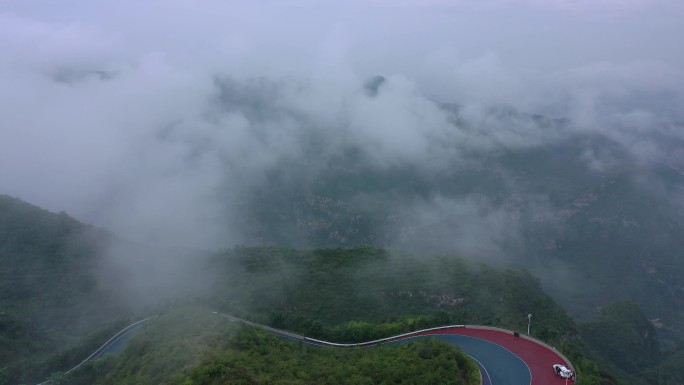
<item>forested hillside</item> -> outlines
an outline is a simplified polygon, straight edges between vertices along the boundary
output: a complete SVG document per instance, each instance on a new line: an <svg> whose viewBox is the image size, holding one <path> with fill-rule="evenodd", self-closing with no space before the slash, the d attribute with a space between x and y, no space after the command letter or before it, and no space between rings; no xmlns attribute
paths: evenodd
<svg viewBox="0 0 684 385"><path fill-rule="evenodd" d="M112 293L99 287L95 266L100 261L103 247L113 239L105 232L76 221L65 213L54 214L11 197L0 195L0 295L0 383L13 384L20 380L39 380L53 372L79 362L123 324L131 313L119 305Z"/></svg>
<svg viewBox="0 0 684 385"><path fill-rule="evenodd" d="M535 334L547 339L557 338L575 331L572 321L556 303L544 293L537 278L523 270L499 270L483 264L472 263L454 256L424 256L395 254L373 248L301 250L274 248L237 248L212 255L211 263L212 270L218 273L223 295L218 297L221 307L230 312L240 314L245 313L258 316L257 320L315 337L320 337L342 342L358 342L424 327L448 324L489 324L521 330L527 325L527 313L535 313ZM366 333L370 334L340 335L322 325L346 325L354 328L342 328L348 333ZM375 322L387 322L388 330L371 330ZM364 323L370 330L363 331Z"/></svg>
<svg viewBox="0 0 684 385"><path fill-rule="evenodd" d="M87 366L72 375L52 377L55 384L172 384L176 385L243 384L390 384L408 381L413 384L432 384L437 382L446 384L473 385L480 383L479 372L474 363L455 347L436 341L420 341L412 344L366 349L341 350L317 348L287 341L266 332L231 323L202 306L186 306L172 311L157 319L132 341L128 349L118 358L111 357Z"/></svg>
<svg viewBox="0 0 684 385"><path fill-rule="evenodd" d="M216 282L216 294L200 301L201 305L151 322L133 341L123 356L89 366L64 380L130 384L138 382L173 383L181 378L192 384L249 372L268 384L272 366L282 365L283 370L294 374L293 380L318 379L316 365L331 357L355 367L354 358L335 356L342 353L321 353L324 357L304 357L318 352L272 342L249 345L260 352L259 357L272 363L266 367L254 368L259 362L243 361L228 338L210 330L225 328L228 320L212 313L215 309L309 336L339 342L361 342L434 326L453 324L482 324L525 330L528 311L534 312L533 335L556 346L574 361L584 384L610 383L613 379L601 372L585 353L587 348L582 342L577 327L562 309L543 293L538 280L525 271L501 270L450 256L433 256L417 262L414 255L394 255L375 248L301 250L276 248L246 248L242 247L212 254L207 262ZM379 353L356 353L367 357L361 359L381 372L385 370L371 363ZM430 357L443 354L433 348L418 348ZM352 376L347 371L338 371L331 379ZM380 354L392 357L395 353L388 347ZM380 376L368 383L383 383L387 378ZM185 367L191 368L185 375L180 369ZM365 369L358 374L365 376Z"/></svg>
<svg viewBox="0 0 684 385"><path fill-rule="evenodd" d="M637 158L621 143L604 135L566 132L570 123L511 111L493 113L496 124L526 127L553 135L555 139L543 146L513 148L495 147L485 154L469 154L466 162L456 149L449 159L428 167L405 162L378 165L373 162L373 154L362 146L347 148L330 156L324 147L312 147L300 163L279 163L268 170L269 178L253 189L244 192L237 220L246 244L271 244L298 247L350 247L367 244L378 247L427 253L454 253L505 267L524 267L541 278L543 286L576 317L587 321L595 316L594 309L615 301L627 299L637 303L650 318L657 318L668 328L684 331L684 289L678 277L684 275L684 265L678 253L684 246L680 194L684 181L679 166L665 162L645 162ZM682 146L680 139L664 137L649 141L652 146ZM453 119L466 126L473 124L454 112Z"/></svg>
<svg viewBox="0 0 684 385"><path fill-rule="evenodd" d="M614 383L637 384L643 379L658 379L653 383L671 384L679 378L677 372L666 369L675 366L679 358L676 334L669 335L663 345L660 333L635 305L627 302L606 306L594 321L577 325L558 304L543 291L540 279L524 269L501 269L448 254L389 251L372 247L341 249L299 249L272 247L240 247L210 252L186 249L186 257L140 245L134 247L104 232L78 222L63 214L54 214L6 196L0 206L4 228L0 255L10 270L3 270L0 366L2 383L36 382L76 364L123 325L127 317L154 314L172 314L148 325L122 356L93 363L71 377L54 376L55 381L99 381L103 383L157 383L153 375L163 375L165 380L205 384L207 370L219 376L236 374L227 369L237 362L250 362L255 373L267 370L241 355L256 351L275 357L301 357L287 362L307 374L306 365L328 359L347 362L378 359L374 352L365 357L310 357L317 352L285 345L262 335L257 344L238 349L234 337L243 334L225 331L226 324L210 317L217 310L313 337L340 342L358 342L445 324L483 324L526 332L528 314L532 314L530 334L557 347L574 361L583 384ZM137 258L125 259L116 269L118 287L110 287L111 280L101 274L101 265L111 267L107 254L121 248L139 253ZM423 347L446 359L452 354L437 347ZM175 313L174 307L191 301L196 308ZM147 285L141 285L135 272L142 267ZM161 265L152 269L146 251ZM122 298L137 293L144 295L126 301ZM129 377L134 367L138 377Z"/></svg>
<svg viewBox="0 0 684 385"><path fill-rule="evenodd" d="M581 385L684 385L684 49L684 1L680 0L315 0L92 1L0 0L0 385L37 383L54 374L53 381L107 384L166 383L172 385L220 383L230 377L250 382L330 383L354 375L340 366L357 367L359 383L382 383L368 372L386 372L374 351L356 357L302 349L254 331L207 328L188 339L172 337L192 328L192 316L174 313L191 306L338 342L360 341L443 324L482 324L528 333L571 357ZM83 373L63 374L125 324L154 317L132 340L129 351L91 363ZM426 354L443 363L459 360L455 351L427 345L394 352L397 361ZM311 373L311 366L329 365L344 362L333 372ZM430 383L434 378L406 367L405 375ZM291 355L279 380L269 370ZM253 359L260 354L273 362Z"/></svg>

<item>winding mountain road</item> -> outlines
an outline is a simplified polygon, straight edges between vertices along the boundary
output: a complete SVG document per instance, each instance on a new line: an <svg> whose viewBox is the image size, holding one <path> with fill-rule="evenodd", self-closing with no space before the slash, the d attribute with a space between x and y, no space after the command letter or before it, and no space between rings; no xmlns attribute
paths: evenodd
<svg viewBox="0 0 684 385"><path fill-rule="evenodd" d="M554 373L551 365L561 363L575 370L569 360L555 349L533 338L516 334L508 330L490 327L470 325L456 325L427 329L373 341L353 344L341 344L318 340L245 320L224 313L214 312L212 313L233 322L238 322L263 329L287 339L299 341L313 346L342 348L357 347L370 347L382 344L397 344L425 338L438 338L456 346L475 360L481 372L483 385L564 385L565 381ZM97 359L106 354L118 354L125 348L130 338L154 317L150 317L130 325L119 332L82 362L67 372L68 373L76 369L86 362Z"/></svg>
<svg viewBox="0 0 684 385"><path fill-rule="evenodd" d="M458 347L477 362L483 378L483 384L500 385L559 385L566 384L565 380L555 374L551 365L561 363L575 371L570 361L553 347L531 337L520 335L508 330L491 327L471 325L457 325L433 328L368 342L353 344L341 344L318 340L247 321L223 313L213 312L234 322L240 322L267 330L286 338L300 341L315 346L344 348L349 347L368 347L381 344L406 342L421 338L439 338Z"/></svg>

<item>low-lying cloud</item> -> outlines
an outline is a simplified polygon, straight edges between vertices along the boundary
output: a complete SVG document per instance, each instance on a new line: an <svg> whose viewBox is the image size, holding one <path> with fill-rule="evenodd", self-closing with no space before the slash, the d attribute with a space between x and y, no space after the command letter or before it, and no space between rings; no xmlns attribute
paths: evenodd
<svg viewBox="0 0 684 385"><path fill-rule="evenodd" d="M0 15L0 125L0 189L5 192L143 241L217 248L242 242L238 213L250 191L265 187L273 171L284 164L302 165L312 176L325 171L331 161L356 148L372 168L414 167L431 173L472 164L490 153L546 146L575 133L602 133L629 150L636 159L681 164L682 154L652 138L652 132L683 139L672 122L683 121L684 58L676 48L681 8L672 2L545 2L525 1L404 3L394 6L381 1L340 5L302 1L288 4L208 1L92 4L75 0L58 6L32 2L8 2ZM515 212L471 198L457 201L437 196L426 203L415 203L408 214L423 219L426 228L411 229L417 237L434 226L445 229L453 217L468 218L471 227L455 226L462 253L475 252L477 244L496 244L517 237ZM609 169L617 161L612 153L589 149L583 155L588 168L598 171ZM375 74L387 78L374 96L364 92L364 83ZM602 15L613 9L618 16L601 25L589 13L593 6ZM494 241L480 240L478 229L488 229Z"/></svg>

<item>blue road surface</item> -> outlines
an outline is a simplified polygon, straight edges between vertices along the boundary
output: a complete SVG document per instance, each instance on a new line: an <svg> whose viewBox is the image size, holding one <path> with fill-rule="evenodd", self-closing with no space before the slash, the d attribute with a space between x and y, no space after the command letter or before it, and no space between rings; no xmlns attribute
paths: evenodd
<svg viewBox="0 0 684 385"><path fill-rule="evenodd" d="M465 353L474 359L482 375L482 385L531 385L531 373L529 367L516 355L504 347L481 338L456 334L431 334L404 338L402 340L387 342L391 344L407 343L420 338L438 338L458 347ZM126 328L111 340L78 365L67 372L71 372L89 360L97 359L107 354L119 355L126 347L131 337L141 330L145 323L156 317L154 316L135 323ZM313 340L296 334L275 329L214 311L213 313L228 319L232 322L238 322L262 328L286 339L320 347L331 346L343 347L345 344L334 344L323 341ZM348 346L358 346L358 344L345 345ZM41 384L48 384L49 380Z"/></svg>
<svg viewBox="0 0 684 385"><path fill-rule="evenodd" d="M476 360L482 374L483 380L483 384L500 385L530 385L531 381L531 374L529 369L525 363L517 356L504 347L482 339L468 336L439 334L441 335L434 335L413 337L392 343L406 343L421 338L438 338L458 347L464 352Z"/></svg>
<svg viewBox="0 0 684 385"><path fill-rule="evenodd" d="M458 347L465 353L475 360L477 365L481 372L483 385L531 385L532 377L530 369L522 359L504 347L484 339L470 336L454 334L432 334L405 338L401 340L389 342L391 344L407 343L420 338L438 338ZM267 329L287 340L302 342L309 345L321 347L330 346L328 342L320 341L313 341L302 336L277 330L272 328ZM256 326L264 327L256 324L252 324ZM231 317L234 321L238 319Z"/></svg>
<svg viewBox="0 0 684 385"><path fill-rule="evenodd" d="M397 341L389 342L389 344L394 344L407 343L418 339L435 338L443 340L453 345L457 346L465 353L475 360L482 376L482 385L531 385L531 372L525 363L517 356L504 347L480 338L460 335L451 335L440 334L432 335L411 337ZM296 342L302 342L309 345L319 347L326 347L322 345L310 341L306 341L288 336L280 335L282 338Z"/></svg>
<svg viewBox="0 0 684 385"><path fill-rule="evenodd" d="M93 359L98 359L106 354L110 354L117 355L123 351L127 346L130 339L134 335L144 326L143 322L127 331L97 354Z"/></svg>
<svg viewBox="0 0 684 385"><path fill-rule="evenodd" d="M487 371L482 365L479 361L475 360L475 362L481 374L482 381L481 385L491 385L491 380Z"/></svg>

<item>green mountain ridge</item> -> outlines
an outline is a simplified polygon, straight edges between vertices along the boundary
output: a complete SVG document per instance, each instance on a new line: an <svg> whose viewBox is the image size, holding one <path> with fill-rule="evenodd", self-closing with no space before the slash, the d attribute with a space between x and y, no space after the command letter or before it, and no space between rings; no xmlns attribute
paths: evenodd
<svg viewBox="0 0 684 385"><path fill-rule="evenodd" d="M677 330L684 330L684 286L679 278L684 272L684 265L679 252L684 246L679 235L684 231L679 193L684 186L684 175L674 165L643 162L633 157L621 143L599 133L582 133L561 137L547 144L518 149L502 148L470 156L466 162L458 158L430 170L408 162L387 166L374 166L362 148L351 148L334 156L315 156L306 163L282 163L270 170L268 181L245 193L244 204L236 218L247 244L269 244L296 247L349 247L368 245L392 249L437 253L455 253L489 261L497 266L526 268L542 278L545 289L566 305L573 316L587 320L595 316L594 309L618 300L630 300L640 305L649 317ZM550 125L554 131L564 123L544 119L539 125ZM661 138L670 146L680 142L670 138Z"/></svg>
<svg viewBox="0 0 684 385"><path fill-rule="evenodd" d="M370 247L343 249L296 249L273 247L238 247L207 253L191 251L194 268L172 279L184 289L150 303L147 312L173 313L178 304L198 301L202 312L210 314L209 309L217 309L298 333L340 342L358 342L444 324L481 324L524 330L528 313L533 313L532 335L554 345L571 357L578 370L582 383L640 383L641 379L665 378L663 384L676 383L677 375L663 376L659 365L673 365L678 358L677 351L655 356L659 350L658 333L635 305L629 304L606 307L603 315L590 323L577 325L556 302L544 293L540 280L526 270L497 268L446 254L401 253ZM8 342L0 353L0 383L35 382L45 379L45 362L52 371L66 370L78 362L121 327L121 321L105 323L137 314L130 308L121 307L101 308L111 294L98 284L100 277L93 268L102 257L102 245L117 239L99 230L83 225L63 214L52 214L14 198L2 197L0 201L0 226L5 230L0 245L3 266L15 263L13 281L2 281L7 293L16 293L23 274L43 280L49 292L31 291L22 295L2 295L0 303L2 310L0 338ZM150 340L142 351L134 348L149 333L158 333L151 324L149 330L133 338L131 347L119 358L111 357L87 366L85 371L74 375L106 383L134 383L114 373L131 373L134 367L148 372L180 352L186 343L181 337L174 346L163 347ZM164 371L166 380L195 377L216 359L224 354L237 360L216 338L199 332L198 354L189 354L187 363ZM640 335L647 325L650 330L641 346L650 346L621 356L624 335ZM167 325L178 332L191 327L185 320ZM144 358L158 349L162 349L158 365ZM97 316L79 320L77 329L71 323L89 311L97 312ZM600 333L606 327L618 330L617 335ZM197 290L194 281L204 281L206 290ZM645 365L636 371L630 366L635 360ZM51 323L43 323L46 315L56 315ZM98 332L83 340L85 333L99 328ZM119 283L124 287L128 285L123 274ZM83 282L91 282L90 291L84 289ZM23 352L14 350L16 346L25 347ZM593 361L604 363L601 370ZM140 253L152 249L136 248ZM252 349L271 349L258 345Z"/></svg>

